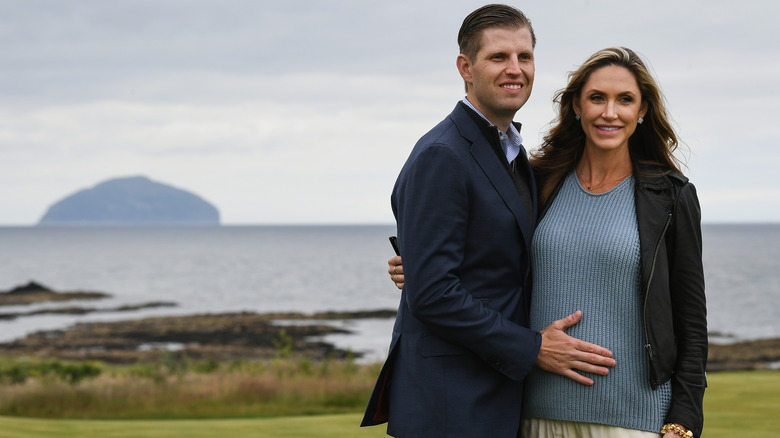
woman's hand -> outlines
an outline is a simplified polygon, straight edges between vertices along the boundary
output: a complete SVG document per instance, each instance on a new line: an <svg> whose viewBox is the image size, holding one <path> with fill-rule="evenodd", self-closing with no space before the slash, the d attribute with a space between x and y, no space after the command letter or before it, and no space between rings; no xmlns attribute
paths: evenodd
<svg viewBox="0 0 780 438"><path fill-rule="evenodd" d="M388 261L389 268L388 272L390 275L391 279L395 284L398 289L403 289L404 283L404 279L402 262L402 258L399 256L392 256Z"/></svg>

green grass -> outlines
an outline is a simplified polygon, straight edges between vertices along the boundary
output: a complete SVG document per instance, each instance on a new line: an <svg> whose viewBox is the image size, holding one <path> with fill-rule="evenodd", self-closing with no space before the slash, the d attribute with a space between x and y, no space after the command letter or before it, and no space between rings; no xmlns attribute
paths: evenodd
<svg viewBox="0 0 780 438"><path fill-rule="evenodd" d="M745 436L753 438L774 438L780 436L780 371L764 371L760 372L746 372L712 373L708 375L709 385L705 397L705 426L703 438L727 438Z"/></svg>
<svg viewBox="0 0 780 438"><path fill-rule="evenodd" d="M236 438L251 437L256 438L317 437L324 438L385 437L385 425L368 428L358 428L362 414L355 412L347 414L311 416L289 416L237 419L171 420L58 420L33 418L0 417L0 438L75 437L122 438L142 438L146 437L175 438L224 437ZM719 438L749 436L754 438L777 437L780 433L780 371L710 373L709 386L705 399L705 432L702 438Z"/></svg>
<svg viewBox="0 0 780 438"><path fill-rule="evenodd" d="M369 438L386 437L384 426L360 428L361 413L326 416L286 417L259 419L201 420L139 420L123 421L103 420L57 420L23 419L0 417L0 438L48 438L52 437L65 438L145 438L149 437L162 438L299 438L303 437L336 438Z"/></svg>

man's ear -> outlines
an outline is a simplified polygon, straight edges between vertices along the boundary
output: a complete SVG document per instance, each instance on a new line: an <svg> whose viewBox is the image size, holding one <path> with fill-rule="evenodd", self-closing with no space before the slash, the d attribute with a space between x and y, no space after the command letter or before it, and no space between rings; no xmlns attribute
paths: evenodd
<svg viewBox="0 0 780 438"><path fill-rule="evenodd" d="M472 66L471 62L468 57L464 54L459 54L456 61L457 68L461 76L467 85L473 83L473 79L471 71Z"/></svg>

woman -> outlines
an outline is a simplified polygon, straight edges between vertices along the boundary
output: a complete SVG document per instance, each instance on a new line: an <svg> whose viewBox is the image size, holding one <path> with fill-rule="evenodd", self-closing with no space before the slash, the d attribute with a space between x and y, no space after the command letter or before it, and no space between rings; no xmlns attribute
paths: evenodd
<svg viewBox="0 0 780 438"><path fill-rule="evenodd" d="M676 136L669 123L659 88L638 55L626 48L607 48L596 53L569 77L568 85L555 96L560 110L555 124L531 159L540 192L542 207L533 243L532 258L534 284L531 306L532 329L540 330L561 316L582 309L583 320L567 332L572 336L611 349L618 365L606 376L592 376L596 383L589 387L537 368L526 380L523 433L526 437L577 436L655 437L700 436L703 425L703 399L708 339L701 248L700 209L694 186L680 173L673 153L677 146ZM389 259L391 278L402 288L403 276L399 256Z"/></svg>

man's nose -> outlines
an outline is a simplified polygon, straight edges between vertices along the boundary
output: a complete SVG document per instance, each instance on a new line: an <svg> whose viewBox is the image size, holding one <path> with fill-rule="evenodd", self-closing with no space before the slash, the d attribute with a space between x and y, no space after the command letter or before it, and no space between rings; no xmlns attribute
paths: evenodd
<svg viewBox="0 0 780 438"><path fill-rule="evenodd" d="M515 75L519 75L522 74L522 70L520 66L521 64L519 60L515 58L510 58L506 69L507 74Z"/></svg>

